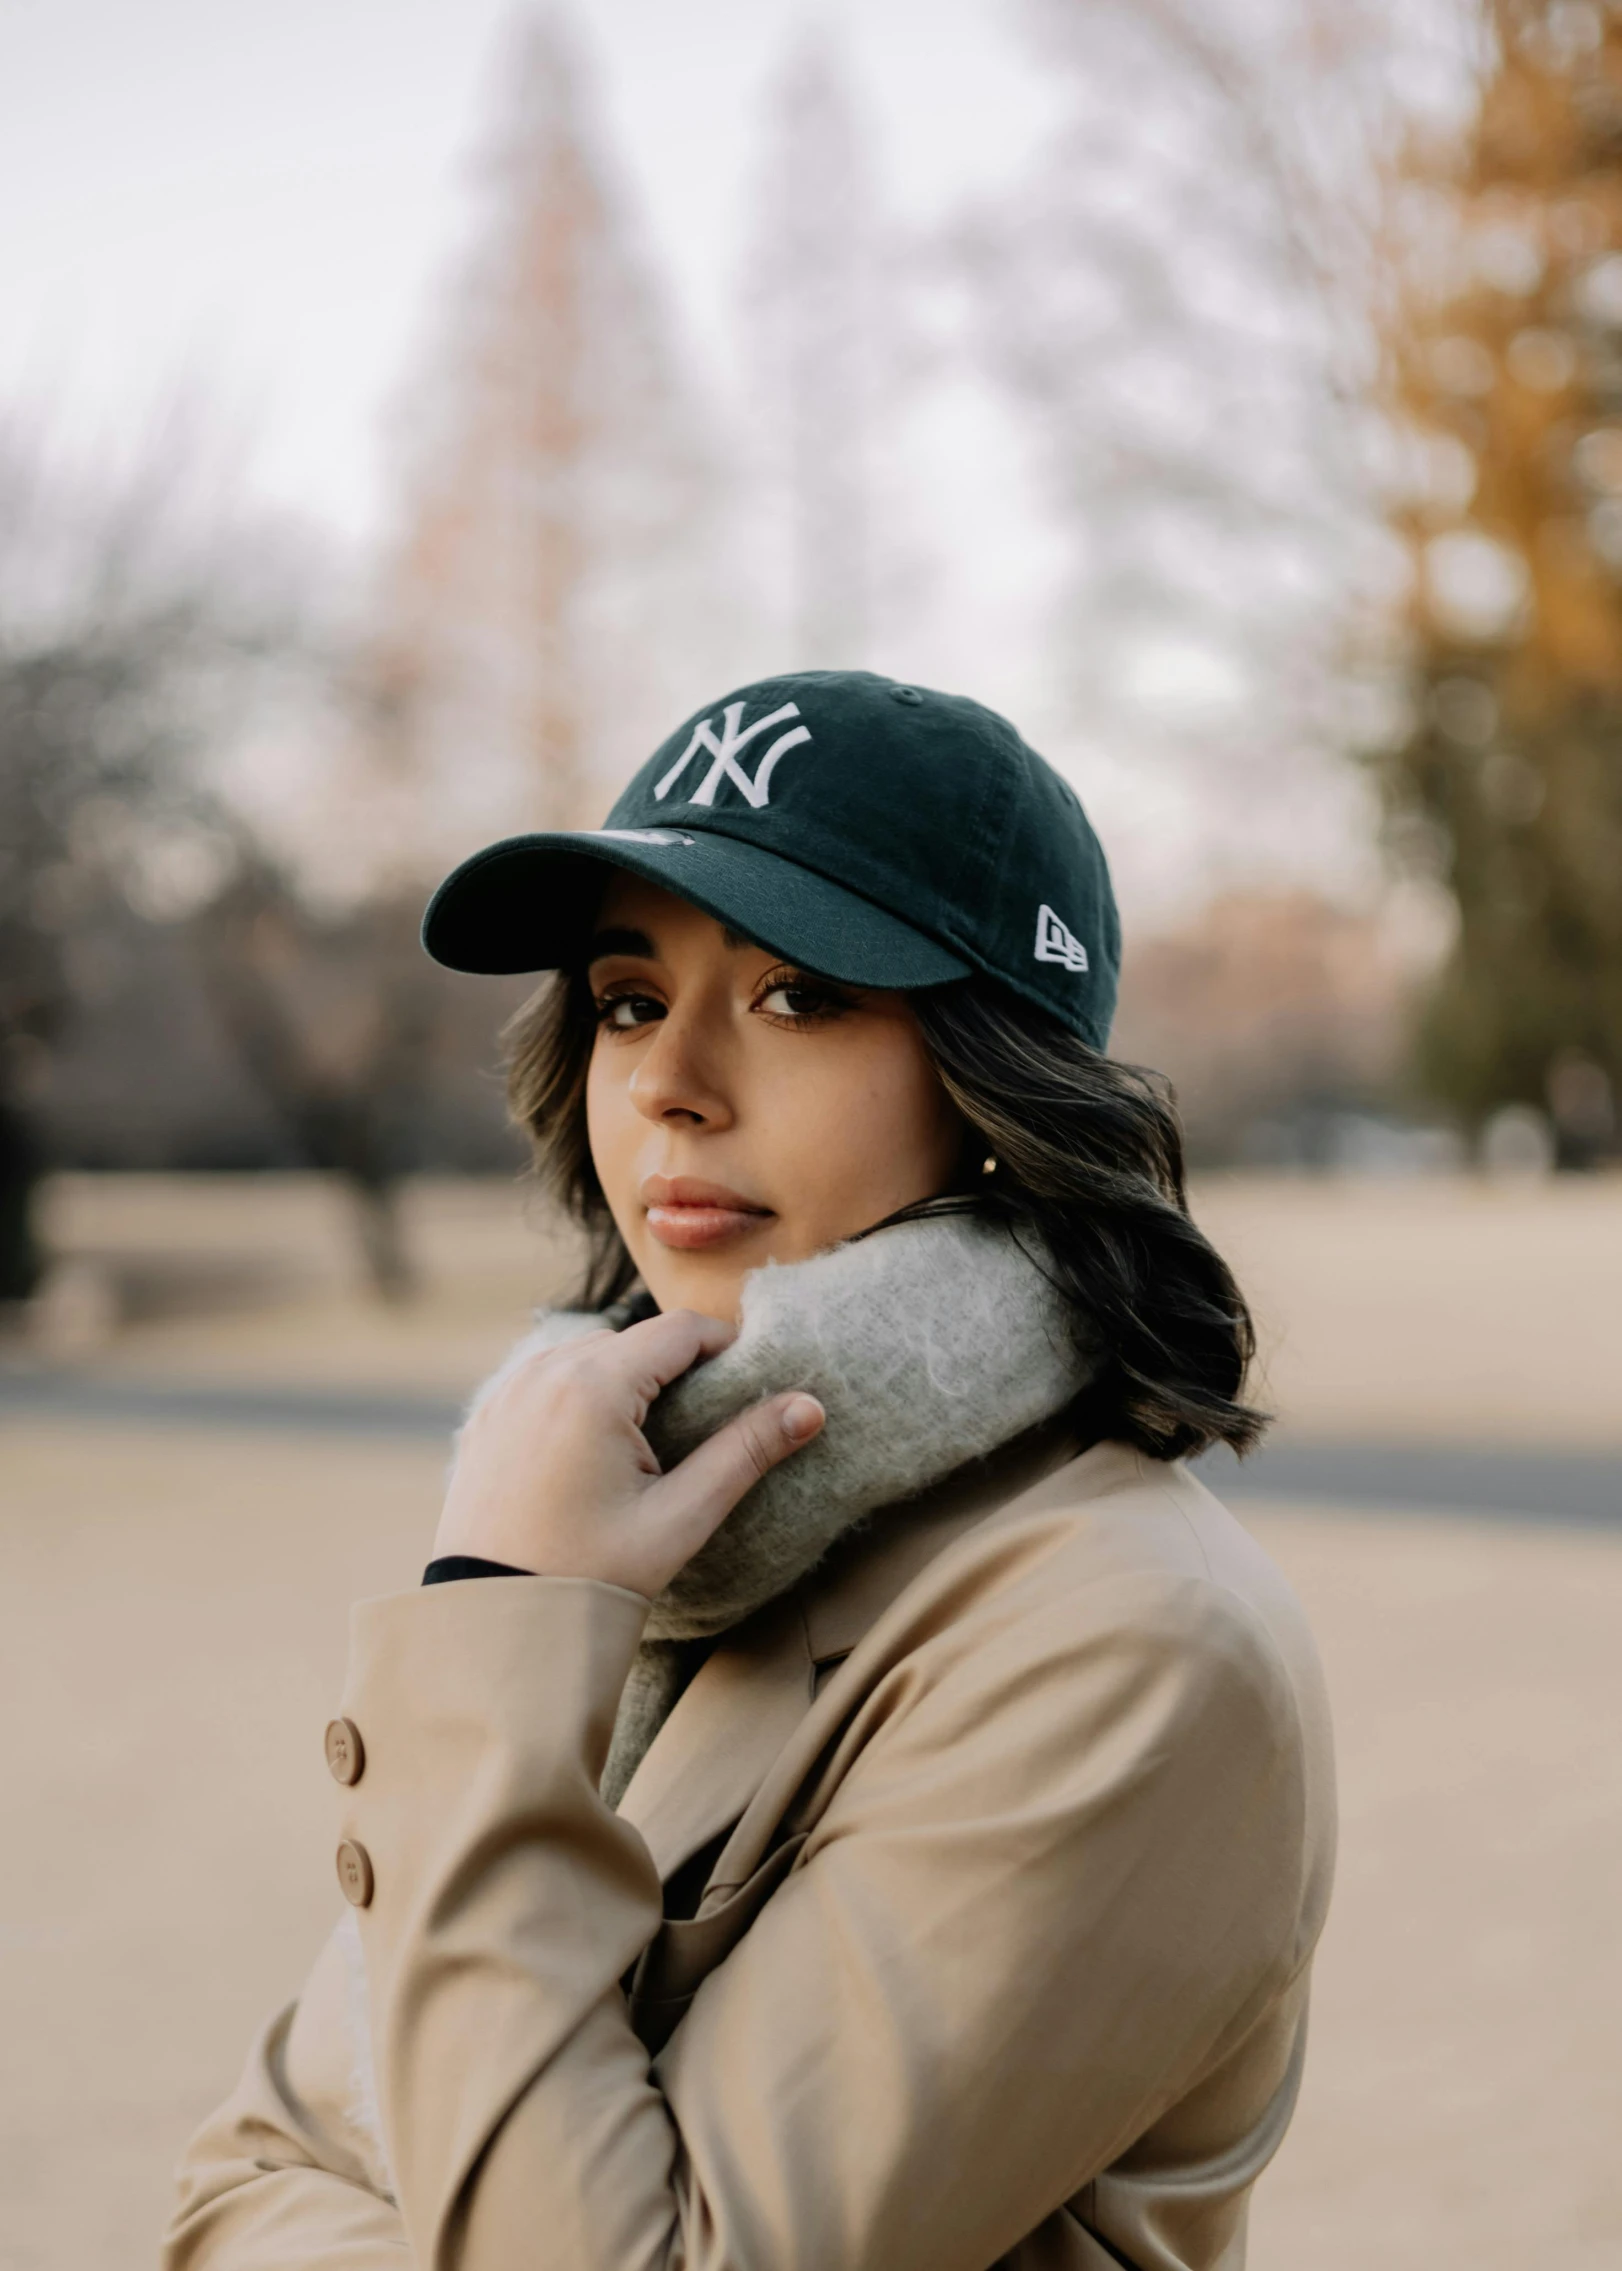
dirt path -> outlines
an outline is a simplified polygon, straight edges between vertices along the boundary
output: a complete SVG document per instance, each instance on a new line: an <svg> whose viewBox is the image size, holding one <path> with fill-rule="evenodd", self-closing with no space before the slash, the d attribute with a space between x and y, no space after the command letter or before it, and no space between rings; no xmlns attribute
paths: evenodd
<svg viewBox="0 0 1622 2271"><path fill-rule="evenodd" d="M1259 2189L1250 2271L1533 2271L1613 2271L1622 2260L1622 1694L1622 1536L1505 1530L1423 1518L1287 1516L1256 1510L1246 1517L1301 1591L1321 1642L1335 1707L1342 1793L1342 1846L1335 1904L1317 1968L1312 2045L1300 2112L1277 2164Z"/></svg>

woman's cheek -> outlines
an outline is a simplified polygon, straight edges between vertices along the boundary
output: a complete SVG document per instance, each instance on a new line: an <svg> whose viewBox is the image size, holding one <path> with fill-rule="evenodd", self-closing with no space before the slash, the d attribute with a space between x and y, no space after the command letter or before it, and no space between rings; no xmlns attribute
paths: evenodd
<svg viewBox="0 0 1622 2271"><path fill-rule="evenodd" d="M643 1220L637 1198L637 1156L641 1140L648 1132L647 1122L634 1109L624 1068L616 1063L612 1052L599 1042L588 1070L586 1101L587 1136L592 1162L614 1220L629 1245Z"/></svg>
<svg viewBox="0 0 1622 2271"><path fill-rule="evenodd" d="M783 1258L804 1258L866 1228L891 1209L885 1200L897 1174L896 1144L909 1145L913 1135L883 1083L874 1081L864 1053L808 1050L804 1076L783 1085L774 1101L772 1133L763 1164L769 1163L769 1184L780 1219L779 1252Z"/></svg>

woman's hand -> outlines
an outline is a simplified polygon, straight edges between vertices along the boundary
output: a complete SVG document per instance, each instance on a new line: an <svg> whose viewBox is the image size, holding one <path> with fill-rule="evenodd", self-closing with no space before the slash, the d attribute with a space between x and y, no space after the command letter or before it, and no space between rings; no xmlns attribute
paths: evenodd
<svg viewBox="0 0 1622 2271"><path fill-rule="evenodd" d="M477 1555L542 1575L593 1578L653 1598L693 1556L750 1487L772 1467L819 1433L826 1415L808 1394L780 1394L740 1414L664 1476L640 1429L657 1393L701 1358L715 1355L734 1338L734 1327L689 1311L674 1311L616 1332L595 1333L529 1359L480 1406L463 1433L435 1543L435 1555Z"/></svg>

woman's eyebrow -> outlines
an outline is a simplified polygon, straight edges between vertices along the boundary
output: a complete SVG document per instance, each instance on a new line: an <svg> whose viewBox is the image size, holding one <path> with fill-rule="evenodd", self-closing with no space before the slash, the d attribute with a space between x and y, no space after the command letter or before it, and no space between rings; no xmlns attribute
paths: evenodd
<svg viewBox="0 0 1622 2271"><path fill-rule="evenodd" d="M612 956L622 956L645 959L657 959L654 943L646 933L630 928L611 928L596 932L588 945L587 964Z"/></svg>

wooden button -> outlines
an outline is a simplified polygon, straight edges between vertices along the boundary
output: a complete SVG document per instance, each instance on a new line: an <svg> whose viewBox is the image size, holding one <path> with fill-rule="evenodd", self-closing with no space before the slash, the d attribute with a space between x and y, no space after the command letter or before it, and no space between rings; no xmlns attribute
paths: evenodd
<svg viewBox="0 0 1622 2271"><path fill-rule="evenodd" d="M326 1727L324 1739L325 1756L332 1775L340 1784L351 1785L358 1781L364 1768L365 1752L360 1733L354 1722L344 1716L333 1720Z"/></svg>
<svg viewBox="0 0 1622 2271"><path fill-rule="evenodd" d="M344 1840L337 1849L336 1862L340 1886L346 1900L354 1907L363 1908L369 1905L373 1896L374 1878L370 1859L364 1847L354 1840Z"/></svg>

